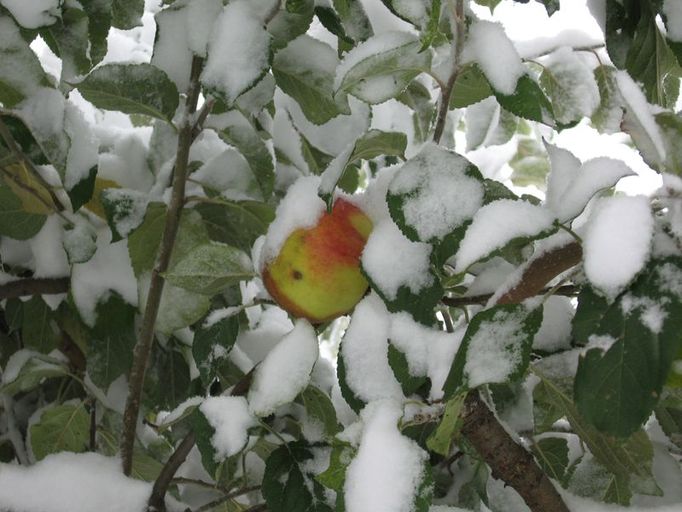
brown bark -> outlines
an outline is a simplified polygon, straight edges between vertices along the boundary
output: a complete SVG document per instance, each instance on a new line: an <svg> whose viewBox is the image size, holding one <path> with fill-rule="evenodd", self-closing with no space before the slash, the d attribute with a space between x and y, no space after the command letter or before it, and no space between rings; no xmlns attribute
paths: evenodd
<svg viewBox="0 0 682 512"><path fill-rule="evenodd" d="M56 294L68 292L70 285L70 277L64 277L62 278L29 278L13 281L0 285L0 300L25 296L43 294Z"/></svg>

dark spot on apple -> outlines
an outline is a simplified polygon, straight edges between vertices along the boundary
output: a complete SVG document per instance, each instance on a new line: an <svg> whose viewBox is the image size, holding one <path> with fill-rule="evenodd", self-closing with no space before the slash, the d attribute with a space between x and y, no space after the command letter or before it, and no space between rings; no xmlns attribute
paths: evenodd
<svg viewBox="0 0 682 512"><path fill-rule="evenodd" d="M301 272L297 270L293 270L292 273L292 275L293 279L297 280L301 280L303 278L303 274Z"/></svg>

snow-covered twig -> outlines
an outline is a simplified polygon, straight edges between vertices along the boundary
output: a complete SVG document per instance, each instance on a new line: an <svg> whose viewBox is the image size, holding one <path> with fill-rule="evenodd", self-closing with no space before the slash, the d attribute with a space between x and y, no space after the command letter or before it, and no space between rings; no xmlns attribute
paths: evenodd
<svg viewBox="0 0 682 512"><path fill-rule="evenodd" d="M16 457L20 464L24 465L28 465L29 461L24 442L23 437L16 424L13 407L14 405L12 398L6 394L2 394L2 402L5 413L7 426L7 431L8 437L13 447Z"/></svg>

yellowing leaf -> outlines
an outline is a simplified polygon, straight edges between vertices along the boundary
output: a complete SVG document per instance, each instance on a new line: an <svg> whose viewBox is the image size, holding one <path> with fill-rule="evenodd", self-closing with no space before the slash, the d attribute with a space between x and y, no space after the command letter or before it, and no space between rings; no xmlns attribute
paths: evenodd
<svg viewBox="0 0 682 512"><path fill-rule="evenodd" d="M97 177L95 180L94 190L91 199L83 206L99 217L106 220L106 214L100 196L102 191L109 188L120 188L120 185L113 180Z"/></svg>
<svg viewBox="0 0 682 512"><path fill-rule="evenodd" d="M29 170L23 162L6 165L3 170L11 175L11 177L3 173L4 182L21 201L22 209L27 213L46 215L56 210L49 191Z"/></svg>

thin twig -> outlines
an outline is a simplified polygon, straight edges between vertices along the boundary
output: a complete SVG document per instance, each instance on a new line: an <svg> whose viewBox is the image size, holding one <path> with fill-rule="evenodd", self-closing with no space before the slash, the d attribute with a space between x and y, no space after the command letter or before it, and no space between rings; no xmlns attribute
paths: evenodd
<svg viewBox="0 0 682 512"><path fill-rule="evenodd" d="M48 295L64 293L68 292L70 285L70 277L62 278L32 278L20 279L0 285L0 300L32 295Z"/></svg>
<svg viewBox="0 0 682 512"><path fill-rule="evenodd" d="M466 28L464 10L464 0L456 0L455 10L452 14L454 21L453 25L456 32L453 44L453 68L447 82L444 86L440 82L441 92L439 109L434 130L433 141L438 144L441 139L449 110L450 99L455 84L461 68L461 55L465 40Z"/></svg>
<svg viewBox="0 0 682 512"><path fill-rule="evenodd" d="M440 301L444 304L451 307L460 307L470 305L479 305L486 304L493 294L479 294L481 295L457 297L445 297ZM555 289L549 288L545 288L539 291L536 295L544 295L552 291L551 295L556 295L570 297L576 296L580 289L580 287L575 285L563 285Z"/></svg>
<svg viewBox="0 0 682 512"><path fill-rule="evenodd" d="M204 512L210 510L219 505L229 500L256 490L258 490L262 487L259 485L253 485L255 486L245 487L237 490L219 498L202 506L195 511L198 512Z"/></svg>
<svg viewBox="0 0 682 512"><path fill-rule="evenodd" d="M208 116L211 112L215 104L215 98L208 98L204 103L200 111L192 128L192 140L196 139L203 129L203 126Z"/></svg>
<svg viewBox="0 0 682 512"><path fill-rule="evenodd" d="M158 263L152 272L147 302L137 343L134 349L132 365L129 378L129 390L124 413L122 438L121 439L121 455L124 475L130 475L132 468L133 450L146 369L153 345L154 331L164 285L163 273L168 269L173 250L183 208L190 147L192 140L192 127L190 120L195 112L201 87L199 81L203 60L196 56L192 62L191 79L182 124L179 135L171 198L168 209L160 249Z"/></svg>
<svg viewBox="0 0 682 512"><path fill-rule="evenodd" d="M57 211L63 211L65 208L50 186L39 173L30 159L21 149L14 139L9 129L0 116L0 135L10 150L19 160L23 161L29 170L34 176L38 182L46 188L52 200Z"/></svg>

